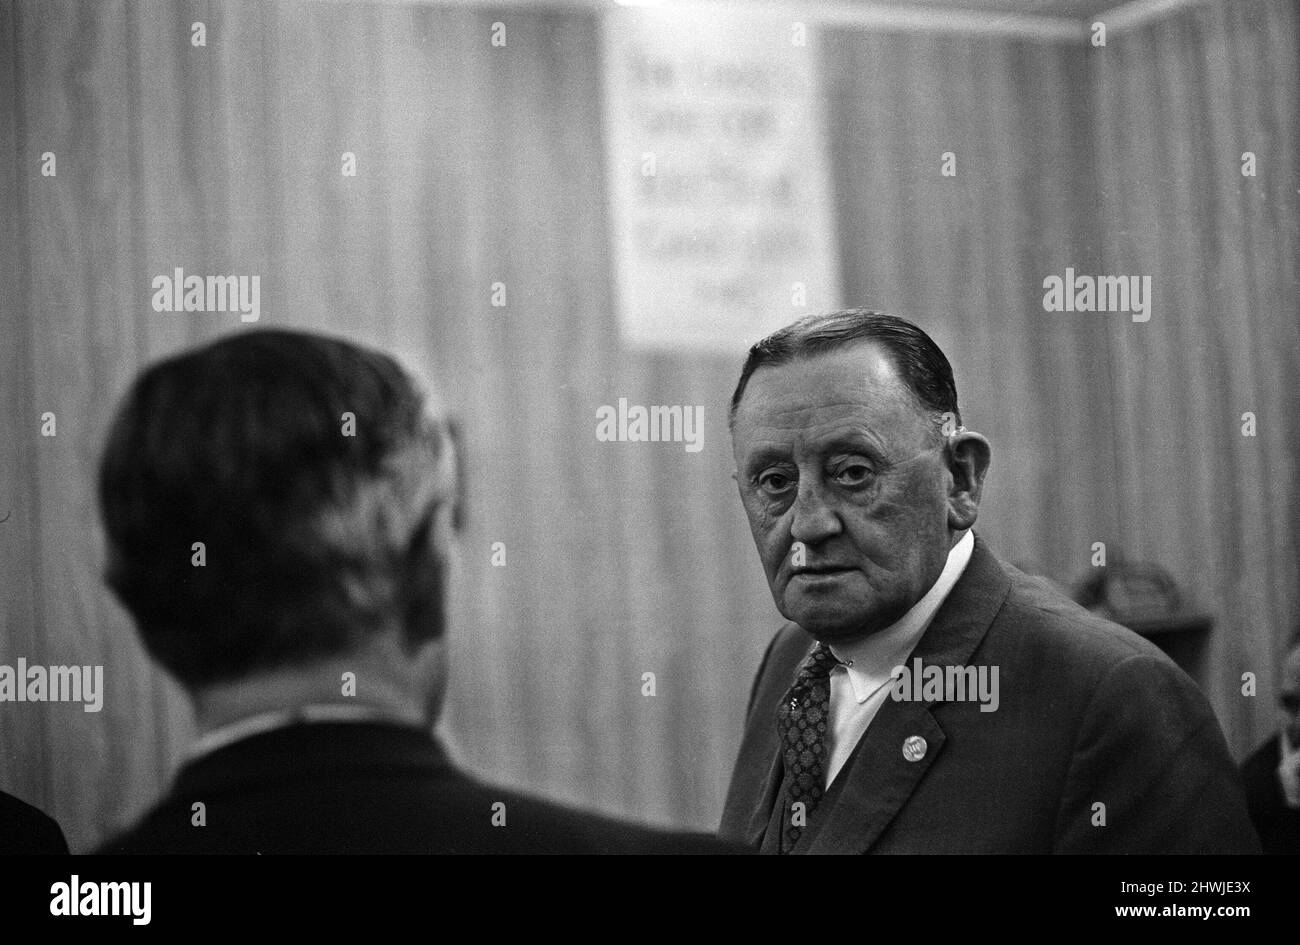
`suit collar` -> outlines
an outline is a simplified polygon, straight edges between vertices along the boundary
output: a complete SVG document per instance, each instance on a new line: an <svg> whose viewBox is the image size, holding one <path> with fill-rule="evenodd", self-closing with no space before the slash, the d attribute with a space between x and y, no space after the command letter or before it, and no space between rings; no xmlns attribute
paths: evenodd
<svg viewBox="0 0 1300 945"><path fill-rule="evenodd" d="M383 722L401 725L411 724L387 711L370 706L329 703L306 705L247 716L206 732L191 745L186 754L186 762L193 761L204 755L262 733L306 723L339 722Z"/></svg>
<svg viewBox="0 0 1300 945"><path fill-rule="evenodd" d="M176 779L172 795L190 797L288 780L308 779L314 776L378 768L450 773L455 771L440 743L425 729L386 722L324 722L286 726L248 737L197 758L182 767Z"/></svg>
<svg viewBox="0 0 1300 945"><path fill-rule="evenodd" d="M933 703L895 701L892 697L883 704L833 788L837 793L820 822L814 821L801 846L809 853L864 853L872 846L910 797L943 748L946 736L933 714ZM927 666L964 666L983 639L1009 592L1011 579L978 535L970 562L911 655ZM915 738L925 739L924 755L915 761L904 755L904 744ZM908 753L914 759L916 742L912 742L913 750Z"/></svg>
<svg viewBox="0 0 1300 945"><path fill-rule="evenodd" d="M983 638L1003 604L1011 588L1011 579L985 542L977 535L968 566L935 616L930 628L922 638L913 655L922 657L927 664L956 665L965 663Z"/></svg>

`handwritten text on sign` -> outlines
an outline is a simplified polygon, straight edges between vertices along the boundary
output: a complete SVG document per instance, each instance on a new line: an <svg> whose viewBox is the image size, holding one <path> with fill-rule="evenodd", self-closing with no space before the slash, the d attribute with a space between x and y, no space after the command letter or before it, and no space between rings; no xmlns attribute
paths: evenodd
<svg viewBox="0 0 1300 945"><path fill-rule="evenodd" d="M740 351L765 333L800 316L833 308L837 294L835 255L812 34L787 19L677 10L617 10L606 17L607 108L614 238L623 337L630 345Z"/></svg>

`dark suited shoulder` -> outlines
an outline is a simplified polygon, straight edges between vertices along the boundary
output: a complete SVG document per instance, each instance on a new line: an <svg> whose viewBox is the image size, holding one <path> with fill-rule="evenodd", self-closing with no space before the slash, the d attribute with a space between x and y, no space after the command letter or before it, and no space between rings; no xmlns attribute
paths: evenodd
<svg viewBox="0 0 1300 945"><path fill-rule="evenodd" d="M466 804L463 812L467 820L476 817L483 822L465 847L444 852L486 853L641 854L693 855L706 854L741 854L751 852L702 832L681 832L635 824L504 789L466 778ZM490 817L498 804L503 804L504 825L493 826Z"/></svg>
<svg viewBox="0 0 1300 945"><path fill-rule="evenodd" d="M740 852L712 837L657 830L583 812L483 783L454 767L433 737L419 730L376 724L315 724L283 729L246 739L193 762L182 770L169 796L134 828L103 845L96 853L335 854L339 853L468 854L667 854ZM200 826L195 804L203 804Z"/></svg>
<svg viewBox="0 0 1300 945"><path fill-rule="evenodd" d="M55 820L36 807L4 792L0 792L0 854L68 854L69 850L61 829Z"/></svg>
<svg viewBox="0 0 1300 945"><path fill-rule="evenodd" d="M1022 660L1017 672L1038 671L1063 682L1059 711L1076 720L1069 770L1056 828L1057 852L1256 853L1260 850L1246 811L1241 781L1212 708L1193 680L1154 644L1130 630L1085 610L1042 582L1005 565L1012 587L989 635L1010 635Z"/></svg>
<svg viewBox="0 0 1300 945"><path fill-rule="evenodd" d="M1063 661L1097 674L1089 677L1097 681L1108 671L1133 656L1149 657L1191 682L1189 678L1155 645L1135 632L1086 609L1062 594L1042 579L1024 574L1010 565L1001 564L1010 581L1010 588L997 619L1013 626L1020 632L1040 636L1042 645L1051 649Z"/></svg>

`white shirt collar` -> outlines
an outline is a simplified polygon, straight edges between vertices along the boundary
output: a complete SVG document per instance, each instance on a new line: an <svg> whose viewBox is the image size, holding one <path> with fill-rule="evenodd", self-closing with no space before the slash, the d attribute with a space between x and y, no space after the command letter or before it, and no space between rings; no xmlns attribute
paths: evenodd
<svg viewBox="0 0 1300 945"><path fill-rule="evenodd" d="M832 652L843 663L856 701L860 704L866 701L892 678L891 674L894 667L904 663L919 641L936 613L968 565L974 546L973 532L968 529L950 550L943 570L934 584L899 620L875 634L847 644L831 646Z"/></svg>

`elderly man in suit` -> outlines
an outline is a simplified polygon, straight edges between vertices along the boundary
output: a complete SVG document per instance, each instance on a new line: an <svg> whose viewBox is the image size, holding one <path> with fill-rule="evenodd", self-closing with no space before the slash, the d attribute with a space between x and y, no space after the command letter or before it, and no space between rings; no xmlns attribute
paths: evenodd
<svg viewBox="0 0 1300 945"><path fill-rule="evenodd" d="M133 617L149 653L183 684L194 705L200 736L167 796L136 825L100 849L112 853L537 853L732 852L712 837L670 834L596 817L485 784L455 768L432 732L446 680L445 590L458 495L454 441L407 374L390 357L346 342L298 332L261 330L233 336L151 366L134 384L113 426L102 463L100 490L109 551L108 581Z"/></svg>
<svg viewBox="0 0 1300 945"><path fill-rule="evenodd" d="M1258 852L1241 786L1215 717L1194 683L1148 641L1080 608L1044 584L1002 563L973 531L991 450L985 437L962 428L952 371L943 353L921 329L897 317L854 309L801 320L752 346L733 397L731 415L737 484L774 600L787 622L769 644L751 693L746 726L719 833L768 853L841 853Z"/></svg>

